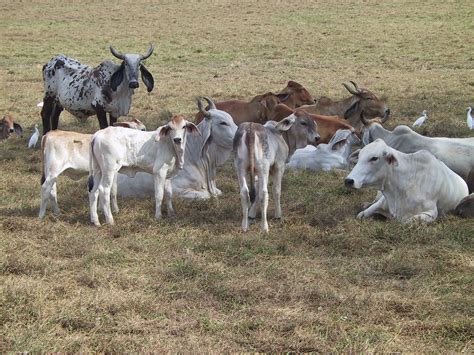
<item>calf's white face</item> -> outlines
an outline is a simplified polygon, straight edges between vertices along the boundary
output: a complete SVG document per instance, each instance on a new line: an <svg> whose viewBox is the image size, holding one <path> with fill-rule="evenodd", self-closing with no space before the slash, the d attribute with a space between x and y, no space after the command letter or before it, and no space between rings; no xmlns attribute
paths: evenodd
<svg viewBox="0 0 474 355"><path fill-rule="evenodd" d="M195 133L199 133L199 129L192 123L185 120L183 116L174 116L168 124L162 127L157 135L156 139L157 141L166 137L170 139L175 153L176 163L179 169L183 168L184 161L184 157L186 141L186 132Z"/></svg>
<svg viewBox="0 0 474 355"><path fill-rule="evenodd" d="M386 177L390 174L392 169L398 165L398 163L394 155L392 154L390 149L383 140L378 139L360 150L357 164L346 178L344 183L348 187L353 187L358 189L364 186L381 186Z"/></svg>

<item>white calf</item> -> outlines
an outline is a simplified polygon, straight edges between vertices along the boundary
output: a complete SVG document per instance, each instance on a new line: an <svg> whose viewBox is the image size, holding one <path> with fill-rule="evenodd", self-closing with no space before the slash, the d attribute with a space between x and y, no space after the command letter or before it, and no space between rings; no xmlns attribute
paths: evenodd
<svg viewBox="0 0 474 355"><path fill-rule="evenodd" d="M75 180L78 180L89 173L90 165L90 145L93 134L85 134L74 132L55 130L49 132L43 136L42 141L43 173L41 179L41 201L39 215L40 219L45 217L48 201L51 201L52 207L55 214L60 214L57 199L57 178L63 173ZM142 130L146 129L142 122L134 118L133 120L124 122L116 123L116 125ZM113 211L117 213L118 209L116 194L116 185L115 183L112 192Z"/></svg>
<svg viewBox="0 0 474 355"><path fill-rule="evenodd" d="M107 224L115 224L110 208L110 194L115 176L119 171L133 177L140 170L154 175L156 207L155 218L161 219L161 206L164 193L166 193L168 214L174 214L171 199L172 190L169 179L177 174L177 170L183 168L186 139L186 132L199 132L198 128L193 124L187 121L181 116L174 116L167 125L159 127L157 131L147 132L129 130L118 127L109 127L94 134L91 144L91 174L89 178L89 190L91 222L98 226L100 225L97 210L97 202L99 198Z"/></svg>

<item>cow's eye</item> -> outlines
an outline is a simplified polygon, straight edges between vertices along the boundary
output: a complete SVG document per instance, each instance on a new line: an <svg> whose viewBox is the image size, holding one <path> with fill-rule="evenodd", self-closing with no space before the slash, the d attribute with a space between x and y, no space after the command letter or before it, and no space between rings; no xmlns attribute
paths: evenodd
<svg viewBox="0 0 474 355"><path fill-rule="evenodd" d="M378 160L380 158L376 157L371 157L373 158L369 159L370 162L374 162Z"/></svg>
<svg viewBox="0 0 474 355"><path fill-rule="evenodd" d="M301 125L306 126L307 126L307 123L303 121L302 123L301 121Z"/></svg>
<svg viewBox="0 0 474 355"><path fill-rule="evenodd" d="M224 125L226 126L229 125L225 122L221 122L220 125Z"/></svg>

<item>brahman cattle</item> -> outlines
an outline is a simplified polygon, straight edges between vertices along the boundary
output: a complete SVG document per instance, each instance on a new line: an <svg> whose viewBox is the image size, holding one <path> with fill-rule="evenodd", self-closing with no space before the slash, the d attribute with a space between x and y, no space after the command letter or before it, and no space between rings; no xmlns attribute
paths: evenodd
<svg viewBox="0 0 474 355"><path fill-rule="evenodd" d="M281 102L289 107L294 109L303 105L311 105L315 103L314 99L307 89L300 84L294 81L288 81L287 86L277 94Z"/></svg>
<svg viewBox="0 0 474 355"><path fill-rule="evenodd" d="M254 122L263 124L270 119L274 114L273 112L277 104L281 102L292 108L300 107L301 105L314 103L314 99L304 87L298 83L293 81L289 81L286 87L279 94L275 94L268 92L262 95L257 95L249 102L238 100L230 100L216 103L216 108L230 114L237 126L244 122ZM204 117L202 112L198 112L195 117L195 122L200 123ZM205 108L209 110L209 106Z"/></svg>
<svg viewBox="0 0 474 355"><path fill-rule="evenodd" d="M279 122L269 121L264 126L257 123L244 123L240 125L234 139L234 149L236 153L234 162L239 182L241 200L243 212L242 227L244 231L248 231L249 217L255 219L257 208L256 195L261 206L262 224L262 229L268 233L267 211L268 203L268 180L271 175L273 183L273 197L275 201L275 218L281 218L280 196L281 192L281 182L287 161L292 156L296 149L302 148L309 144L314 144L320 139L315 121L309 118L293 114ZM247 172L251 176L247 184ZM254 187L258 181L258 188Z"/></svg>
<svg viewBox="0 0 474 355"><path fill-rule="evenodd" d="M241 100L232 100L215 103L216 109L226 112L231 115L236 125L238 125L244 122L254 122L263 123L267 121L267 117L272 114L274 108L280 101L278 96L270 92L262 95L257 95L248 102ZM200 110L195 117L195 121L198 125L205 117ZM210 106L206 106L206 110L210 110Z"/></svg>
<svg viewBox="0 0 474 355"><path fill-rule="evenodd" d="M352 146L355 144L360 144L360 140L355 133L347 129L343 130L338 130L328 144L321 143L316 147L309 145L302 149L297 149L287 164L288 169L302 170L306 169L314 171L329 171L333 169L346 169L349 164L349 157L352 152Z"/></svg>
<svg viewBox="0 0 474 355"><path fill-rule="evenodd" d="M388 146L382 139L378 139L361 149L357 164L346 178L344 183L348 187L353 187L357 189L367 186L372 186L380 190L381 194L377 200L369 207L358 214L357 219L366 218L376 214L380 214L388 218L392 218L405 223L420 221L428 223L433 221L440 215L454 210L461 200L468 195L468 188L466 182L428 151L423 150L410 154L406 154Z"/></svg>
<svg viewBox="0 0 474 355"><path fill-rule="evenodd" d="M154 84L154 78L141 62L149 57L154 52L151 45L146 55L130 54L123 54L117 51L111 46L110 49L113 55L122 61L120 66L109 60L103 62L95 68L85 65L74 59L61 55L53 57L43 68L44 88L45 92L41 114L43 122L43 133L57 129L60 113L65 109L77 118L84 120L93 115L97 115L101 129L108 127L106 113L109 113L110 126L116 122L117 118L128 114L130 110L134 89L139 88L138 73L140 69L142 79L147 88L148 92L152 91Z"/></svg>
<svg viewBox="0 0 474 355"><path fill-rule="evenodd" d="M404 153L413 153L423 149L429 151L437 158L446 164L452 170L460 176L467 182L470 183L469 175L474 171L474 137L469 138L426 137L417 133L407 126L403 125L398 126L392 131L387 130L377 123L373 123L365 130L363 139L364 143L369 143L379 138L384 140L387 145ZM469 186L472 192L474 186Z"/></svg>
<svg viewBox="0 0 474 355"><path fill-rule="evenodd" d="M301 108L294 110L284 104L278 104L275 108L273 116L269 118L274 121L279 121L291 115L291 114L295 114L298 116L304 116L313 120L317 123L318 127L318 132L321 138L317 143L328 143L332 138L337 131L341 129L347 129L354 133L354 128L345 120L337 116L326 116L308 113L305 109Z"/></svg>
<svg viewBox="0 0 474 355"><path fill-rule="evenodd" d="M14 122L13 116L10 114L5 114L0 122L0 140L6 139L8 138L14 133L21 137L23 136L23 130L20 124Z"/></svg>
<svg viewBox="0 0 474 355"><path fill-rule="evenodd" d="M205 118L197 125L202 135L189 135L186 145L183 169L179 171L177 176L171 180L173 194L186 198L208 199L212 196L219 196L222 192L216 187L216 168L224 163L229 157L232 151L233 140L237 127L228 113L217 109L211 99L204 97L210 106L209 111L203 108L200 100L198 100L198 108ZM140 172L133 178L120 174L118 174L118 195L123 196L143 196L152 195L154 190L152 175Z"/></svg>
<svg viewBox="0 0 474 355"><path fill-rule="evenodd" d="M384 102L379 99L370 91L364 88L359 88L355 82L351 81L354 87L354 89L344 83L344 87L352 94L352 96L339 101L334 101L327 97L322 97L316 100L316 104L300 107L309 112L315 114L333 116L334 115L345 118L355 129L359 133L363 127L363 123L360 119L360 113L363 112L367 118L382 117L382 122L385 122L388 118L391 110L386 106Z"/></svg>
<svg viewBox="0 0 474 355"><path fill-rule="evenodd" d="M177 174L178 169L182 169L184 162L184 154L186 143L186 132L199 132L198 128L192 123L185 120L183 116L174 116L168 124L160 127L155 131L147 132L131 130L120 127L109 127L94 133L91 144L91 174L89 178L89 190L91 222L97 226L100 226L97 210L97 202L99 198L105 217L106 223L115 224L110 207L110 194L115 176L119 171L133 177L138 171L142 171L153 174L154 180L156 207L155 218L161 220L161 204L165 193L167 197L167 207L168 215L174 214L171 198L171 184L169 179Z"/></svg>
<svg viewBox="0 0 474 355"><path fill-rule="evenodd" d="M89 173L90 167L90 146L93 135L59 130L55 130L49 132L43 136L41 144L42 150L42 168L43 170L41 180L41 201L39 215L40 219L45 217L48 201L51 201L52 207L55 214L60 214L57 199L57 178L63 173L76 181ZM114 125L140 130L146 129L143 123L137 119L133 119L132 121L116 123ZM112 197L113 211L118 213L118 208L116 196L116 184L114 183L112 190Z"/></svg>

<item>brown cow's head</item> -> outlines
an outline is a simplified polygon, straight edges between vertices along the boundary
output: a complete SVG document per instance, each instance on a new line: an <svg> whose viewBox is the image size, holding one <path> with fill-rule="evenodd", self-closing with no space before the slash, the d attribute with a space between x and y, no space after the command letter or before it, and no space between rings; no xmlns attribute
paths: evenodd
<svg viewBox="0 0 474 355"><path fill-rule="evenodd" d="M287 85L277 96L281 102L294 109L303 105L310 105L315 103L314 99L308 91L300 84L294 81L288 81Z"/></svg>
<svg viewBox="0 0 474 355"><path fill-rule="evenodd" d="M259 95L258 100L262 107L262 109L260 113L260 119L263 123L264 122L268 121L271 117L273 117L276 106L280 103L280 101L277 95L276 95L271 92L269 92L262 95Z"/></svg>
<svg viewBox="0 0 474 355"><path fill-rule="evenodd" d="M344 114L344 118L348 120L350 117L359 116L362 111L366 117L373 118L378 117L382 117L382 122L385 122L388 118L390 113L390 109L386 106L384 102L379 99L370 91L364 88L359 88L355 82L351 81L354 87L354 89L343 82L343 86L353 95L353 100L351 105Z"/></svg>
<svg viewBox="0 0 474 355"><path fill-rule="evenodd" d="M5 139L9 138L11 134L15 133L21 137L22 135L23 137L23 131L22 127L18 124L14 122L13 117L9 114L4 115L4 116L0 122L0 139Z"/></svg>

